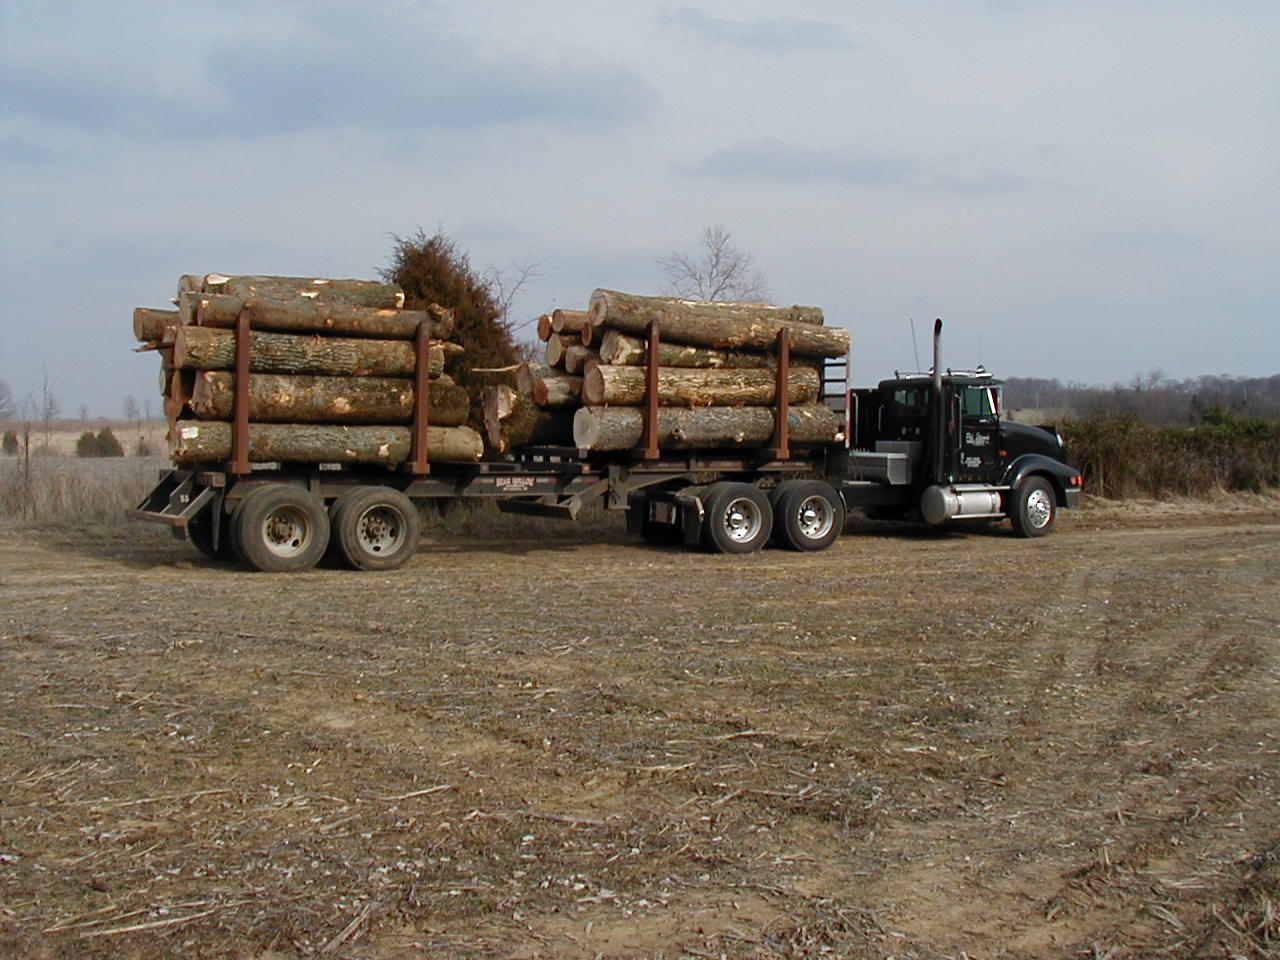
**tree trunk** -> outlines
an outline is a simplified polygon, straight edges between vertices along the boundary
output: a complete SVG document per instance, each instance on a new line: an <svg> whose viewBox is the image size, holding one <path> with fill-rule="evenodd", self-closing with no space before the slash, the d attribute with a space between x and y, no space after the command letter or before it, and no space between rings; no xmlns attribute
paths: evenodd
<svg viewBox="0 0 1280 960"><path fill-rule="evenodd" d="M692 346L659 340L658 365L665 367L716 369L733 369L750 368L771 369L777 366L773 354L756 351L731 351ZM647 340L627 335L612 329L605 329L602 336L597 333L601 363L632 366L645 364L647 357ZM812 362L798 359L795 364L809 366Z"/></svg>
<svg viewBox="0 0 1280 960"><path fill-rule="evenodd" d="M529 393L537 405L544 408L559 408L579 405L582 392L583 378L569 375L549 375L533 380Z"/></svg>
<svg viewBox="0 0 1280 960"><path fill-rule="evenodd" d="M289 373L340 376L406 376L413 373L416 361L415 344L406 341L310 336L255 332L250 334L250 370L256 373ZM224 370L235 368L235 335L233 331L203 327L181 326L175 329L174 366L187 369ZM442 373L447 357L463 352L458 344L438 341L432 343L429 353L429 376Z"/></svg>
<svg viewBox="0 0 1280 960"><path fill-rule="evenodd" d="M166 329L177 326L179 322L179 314L178 310L158 309L139 307L134 309L133 318L133 331L137 340L148 342L157 342L162 340Z"/></svg>
<svg viewBox="0 0 1280 960"><path fill-rule="evenodd" d="M589 311L558 309L552 313L552 328L555 333L579 333L589 322Z"/></svg>
<svg viewBox="0 0 1280 960"><path fill-rule="evenodd" d="M399 310L388 308L375 308L307 299L280 299L188 293L180 296L180 322L225 328L234 327L242 308L248 306L251 312L251 324L254 329L299 333L318 333L389 339L414 339L420 325L426 325L427 335L433 339L446 339L452 335L455 324L453 312L434 305L425 310Z"/></svg>
<svg viewBox="0 0 1280 960"><path fill-rule="evenodd" d="M545 362L551 367L563 369L567 350L572 346L581 346L580 338L572 334L554 334L546 341L545 356Z"/></svg>
<svg viewBox="0 0 1280 960"><path fill-rule="evenodd" d="M519 447L536 444L571 445L573 432L573 411L542 409L528 396L503 386L486 390L483 405L486 437L490 449L499 453L507 453Z"/></svg>
<svg viewBox="0 0 1280 960"><path fill-rule="evenodd" d="M413 419L414 387L411 379L372 377L334 377L264 374L253 374L249 380L249 416L252 421L306 423L312 422L354 424L407 423ZM219 371L202 371L197 374L190 404L192 411L202 420L230 420L233 414L234 373ZM428 423L439 426L459 426L466 422L469 411L469 399L466 390L460 386L430 381Z"/></svg>
<svg viewBox="0 0 1280 960"><path fill-rule="evenodd" d="M776 371L749 369L689 369L660 367L658 371L658 399L660 404L672 406L731 406L772 404L777 396ZM636 405L644 403L646 398L646 368L632 366L615 366L600 364L592 369L583 380L582 403L589 405ZM788 397L791 404L808 404L818 400L821 384L817 371L808 368L797 368L790 371Z"/></svg>
<svg viewBox="0 0 1280 960"><path fill-rule="evenodd" d="M381 309L403 309L405 301L404 294L399 285L366 280L268 276L227 276L214 273L204 276L200 287L194 288L204 293L253 298L291 299L300 298Z"/></svg>
<svg viewBox="0 0 1280 960"><path fill-rule="evenodd" d="M551 314L542 314L537 318L536 330L538 338L544 342L549 340L553 333L553 323Z"/></svg>
<svg viewBox="0 0 1280 960"><path fill-rule="evenodd" d="M665 407L658 410L658 442L660 447L670 449L721 449L766 446L774 435L775 411L765 407L707 407L683 408ZM644 409L637 407L584 407L579 408L574 416L573 434L576 447L597 451L629 450L640 446L643 432ZM833 442L841 438L842 418L823 404L790 407L788 422L789 441L793 446Z"/></svg>
<svg viewBox="0 0 1280 960"><path fill-rule="evenodd" d="M606 290L596 290L592 297L591 319L593 328L603 325L635 335L646 335L651 321L657 320L661 338L675 342L719 349L741 349L772 350L782 328L790 330L791 350L795 354L842 358L849 350L849 335L840 328L828 328L796 318L819 308L732 304L715 307L695 301L675 301L630 295Z"/></svg>
<svg viewBox="0 0 1280 960"><path fill-rule="evenodd" d="M403 426L351 426L312 424L252 424L249 429L249 458L251 462L351 463L376 464L396 467L409 457L411 428ZM174 426L171 455L175 463L195 463L225 461L231 456L232 426L225 422L180 421ZM455 427L429 427L427 449L429 459L453 462L477 462L483 454L483 441L477 432L465 426Z"/></svg>
<svg viewBox="0 0 1280 960"><path fill-rule="evenodd" d="M584 370L586 364L590 361L599 359L597 351L580 343L572 343L565 349L564 368L568 374L581 374Z"/></svg>
<svg viewBox="0 0 1280 960"><path fill-rule="evenodd" d="M518 392L528 395L533 395L535 380L544 377L554 375L552 368L543 362L533 361L527 361L520 364L514 385Z"/></svg>

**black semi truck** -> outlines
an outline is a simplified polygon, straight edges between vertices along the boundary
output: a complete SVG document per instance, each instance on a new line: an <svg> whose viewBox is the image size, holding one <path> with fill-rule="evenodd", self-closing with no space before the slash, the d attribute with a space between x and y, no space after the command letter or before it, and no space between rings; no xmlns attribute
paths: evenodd
<svg viewBox="0 0 1280 960"><path fill-rule="evenodd" d="M1035 538L1051 533L1059 509L1079 506L1084 478L1068 464L1064 441L1053 429L1024 425L1002 417L1002 384L983 371L944 371L941 365L941 323L934 328L933 368L929 373L898 375L868 389L849 389L846 377L826 377L825 401L844 414L846 428L840 442L791 451L784 438L767 449L678 452L646 448L620 453L593 453L565 447L528 447L505 459L470 463L436 463L414 470L335 464L227 464L218 469L164 470L157 486L130 516L167 525L210 557L239 560L253 569L278 572L310 568L329 552L355 569L392 569L405 563L417 548L420 526L418 504L480 498L495 500L503 511L574 519L587 502L602 501L609 510L626 510L629 531L653 543L682 543L716 552L747 553L770 544L801 551L825 550L843 533L847 511L862 510L870 517L943 523L1009 520L1016 535ZM785 400L777 411L779 424L787 420Z"/></svg>

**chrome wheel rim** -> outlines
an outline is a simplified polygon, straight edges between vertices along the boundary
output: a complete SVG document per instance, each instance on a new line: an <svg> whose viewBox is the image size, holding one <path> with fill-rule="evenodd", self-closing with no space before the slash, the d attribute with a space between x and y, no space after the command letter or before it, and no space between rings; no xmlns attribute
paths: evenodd
<svg viewBox="0 0 1280 960"><path fill-rule="evenodd" d="M387 506L375 506L365 511L360 517L357 524L357 536L361 548L369 553L377 555L392 553L403 543L406 535L406 526L399 512Z"/></svg>
<svg viewBox="0 0 1280 960"><path fill-rule="evenodd" d="M722 519L724 531L730 540L736 543L749 542L759 535L763 526L763 513L754 501L742 496L728 504L723 513Z"/></svg>
<svg viewBox="0 0 1280 960"><path fill-rule="evenodd" d="M807 539L816 540L823 538L831 531L835 519L833 507L826 498L821 496L812 496L803 501L798 508L797 525L800 531Z"/></svg>
<svg viewBox="0 0 1280 960"><path fill-rule="evenodd" d="M1053 504L1050 494L1042 489L1036 489L1031 492L1027 498L1026 505L1026 512L1028 521L1033 528L1040 529L1047 525L1053 517Z"/></svg>

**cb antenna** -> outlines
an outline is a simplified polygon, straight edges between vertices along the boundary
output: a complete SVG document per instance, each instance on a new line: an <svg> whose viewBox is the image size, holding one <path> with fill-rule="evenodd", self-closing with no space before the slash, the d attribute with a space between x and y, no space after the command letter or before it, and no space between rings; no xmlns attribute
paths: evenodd
<svg viewBox="0 0 1280 960"><path fill-rule="evenodd" d="M914 319L910 317L909 321L911 326L913 350L915 358L915 370L921 370L920 365L917 339L914 324Z"/></svg>

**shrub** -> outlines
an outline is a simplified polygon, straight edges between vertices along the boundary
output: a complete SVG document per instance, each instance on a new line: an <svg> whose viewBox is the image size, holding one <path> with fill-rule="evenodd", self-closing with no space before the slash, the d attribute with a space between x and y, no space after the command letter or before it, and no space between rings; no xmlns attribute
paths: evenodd
<svg viewBox="0 0 1280 960"><path fill-rule="evenodd" d="M109 427L105 427L97 433L90 431L83 432L76 442L76 456L81 457L120 457L125 454L122 446Z"/></svg>
<svg viewBox="0 0 1280 960"><path fill-rule="evenodd" d="M0 441L0 449L6 455L13 456L18 454L20 448L19 439L15 431L9 430L4 432L2 441Z"/></svg>

